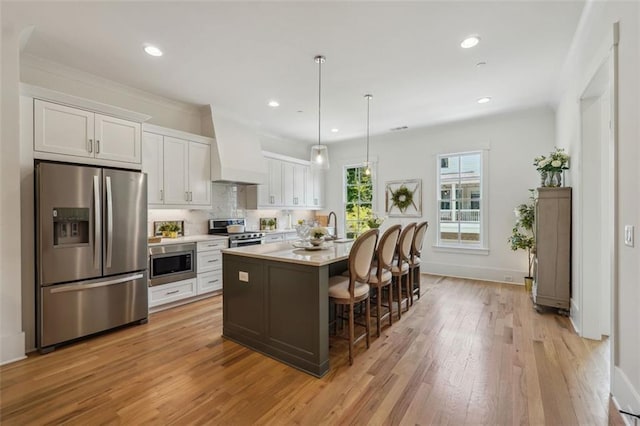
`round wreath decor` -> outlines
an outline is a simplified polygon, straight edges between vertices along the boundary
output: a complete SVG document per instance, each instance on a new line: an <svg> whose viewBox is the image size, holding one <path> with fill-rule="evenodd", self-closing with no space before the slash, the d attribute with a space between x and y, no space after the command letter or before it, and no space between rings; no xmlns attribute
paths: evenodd
<svg viewBox="0 0 640 426"><path fill-rule="evenodd" d="M392 193L391 200L392 198L393 205L397 206L402 214L413 202L413 192L409 190L406 186L403 185L395 191L391 191Z"/></svg>

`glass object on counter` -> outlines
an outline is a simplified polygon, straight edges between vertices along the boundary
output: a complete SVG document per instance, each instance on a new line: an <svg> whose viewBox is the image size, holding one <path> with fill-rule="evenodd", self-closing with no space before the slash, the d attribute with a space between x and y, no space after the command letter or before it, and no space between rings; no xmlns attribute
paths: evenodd
<svg viewBox="0 0 640 426"><path fill-rule="evenodd" d="M299 221L297 225L295 226L296 232L298 236L301 240L305 241L309 240L310 231L312 227L304 221Z"/></svg>

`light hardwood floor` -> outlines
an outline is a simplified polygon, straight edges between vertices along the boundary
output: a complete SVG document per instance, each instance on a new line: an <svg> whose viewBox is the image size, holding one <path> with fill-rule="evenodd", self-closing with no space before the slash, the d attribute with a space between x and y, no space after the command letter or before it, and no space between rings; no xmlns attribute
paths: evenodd
<svg viewBox="0 0 640 426"><path fill-rule="evenodd" d="M0 420L3 425L59 423L84 425L101 424L307 424L565 424L623 424L608 398L609 343L584 340L575 335L567 318L551 314L536 314L522 287L509 285L423 275L423 296L393 327L384 329L381 338L372 337L372 347L367 351L359 344L353 367L348 367L346 343L332 340L330 373L320 380L221 338L222 313L220 296L152 315L148 324L130 327L56 350L45 356L34 354L27 359L0 368Z"/></svg>

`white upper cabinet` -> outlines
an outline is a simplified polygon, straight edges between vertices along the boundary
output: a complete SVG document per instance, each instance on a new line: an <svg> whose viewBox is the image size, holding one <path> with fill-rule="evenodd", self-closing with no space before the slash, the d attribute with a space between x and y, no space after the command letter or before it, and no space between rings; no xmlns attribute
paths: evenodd
<svg viewBox="0 0 640 426"><path fill-rule="evenodd" d="M181 136L206 141L208 138L153 126L148 126L153 128L154 132L143 131L144 146L142 166L148 177L148 204L154 206L189 207L211 207L211 149L209 144L157 133L163 130L173 134L177 133Z"/></svg>
<svg viewBox="0 0 640 426"><path fill-rule="evenodd" d="M306 205L311 208L322 208L324 204L324 175L323 171L310 168L308 170L306 185Z"/></svg>
<svg viewBox="0 0 640 426"><path fill-rule="evenodd" d="M142 159L143 170L147 173L148 200L148 204L163 204L164 200L164 174L163 176L164 163L163 136L155 133L143 132L143 149L144 155Z"/></svg>
<svg viewBox="0 0 640 426"><path fill-rule="evenodd" d="M283 165L281 161L274 159L268 159L268 194L269 192L268 203L269 206L283 206L285 195L283 192Z"/></svg>
<svg viewBox="0 0 640 426"><path fill-rule="evenodd" d="M93 157L94 123L94 113L40 100L34 100L34 150L39 151L82 157Z"/></svg>
<svg viewBox="0 0 640 426"><path fill-rule="evenodd" d="M128 163L141 164L141 128L139 123L103 115L96 113L36 99L34 103L34 147L35 151Z"/></svg>
<svg viewBox="0 0 640 426"><path fill-rule="evenodd" d="M99 114L95 114L95 157L108 160L141 164L141 128L140 124L121 119Z"/></svg>
<svg viewBox="0 0 640 426"><path fill-rule="evenodd" d="M210 145L192 142L189 142L189 159L188 163L189 185L189 200L191 204L204 205L211 205L211 186Z"/></svg>
<svg viewBox="0 0 640 426"><path fill-rule="evenodd" d="M323 175L321 171L313 171L306 161L265 152L269 175L268 183L262 185L250 186L247 190L247 208L251 209L262 208L268 208L319 209L323 207Z"/></svg>
<svg viewBox="0 0 640 426"><path fill-rule="evenodd" d="M188 167L189 155L188 157L189 141L166 136L164 138L164 167L163 171L164 191L164 204L170 204L179 205L188 204L189 199L188 188Z"/></svg>

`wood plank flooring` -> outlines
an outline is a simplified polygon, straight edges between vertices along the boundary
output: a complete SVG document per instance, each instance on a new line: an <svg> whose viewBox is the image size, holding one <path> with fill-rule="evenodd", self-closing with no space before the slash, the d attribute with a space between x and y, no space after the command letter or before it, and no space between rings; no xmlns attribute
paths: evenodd
<svg viewBox="0 0 640 426"><path fill-rule="evenodd" d="M25 360L0 368L0 422L4 425L46 424L214 424L235 425L270 424L398 424L403 425L426 424L551 424L624 424L609 401L609 344L577 338L567 318L551 314L537 315L522 287L510 285L423 275L422 297L394 326L385 328L380 338L373 337L369 351L359 344L353 366L348 366L345 342L331 341L331 372L320 380L221 338L222 308L220 296L154 314L147 325L129 327L69 346L44 356L33 354Z"/></svg>

